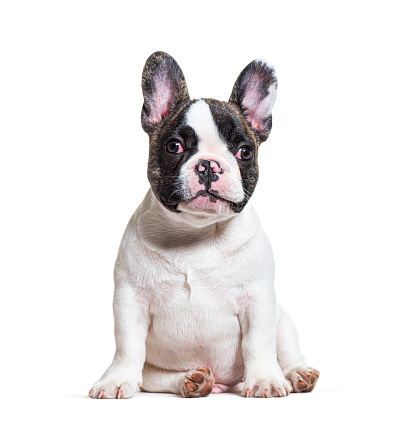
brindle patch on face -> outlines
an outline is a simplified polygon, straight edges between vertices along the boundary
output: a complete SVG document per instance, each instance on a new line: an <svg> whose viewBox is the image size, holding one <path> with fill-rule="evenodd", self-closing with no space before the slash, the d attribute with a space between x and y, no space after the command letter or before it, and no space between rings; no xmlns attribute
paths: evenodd
<svg viewBox="0 0 410 422"><path fill-rule="evenodd" d="M185 123L185 115L191 104L196 100L185 103L174 113L160 123L150 135L149 156L147 173L152 190L159 201L168 209L177 213L177 205L184 200L182 187L178 185L178 178L181 166L197 151L198 140L194 130ZM166 149L166 144L171 139L177 139L183 146L185 152L178 154L171 154Z"/></svg>
<svg viewBox="0 0 410 422"><path fill-rule="evenodd" d="M236 212L240 212L249 200L255 189L258 179L258 163L257 161L258 149L260 141L253 131L249 127L241 112L232 104L212 99L206 99L211 111L216 126L221 137L226 143L230 152L235 156L240 148L246 146L252 148L252 158L248 160L237 159L242 181L242 186L245 193L245 199L231 208Z"/></svg>

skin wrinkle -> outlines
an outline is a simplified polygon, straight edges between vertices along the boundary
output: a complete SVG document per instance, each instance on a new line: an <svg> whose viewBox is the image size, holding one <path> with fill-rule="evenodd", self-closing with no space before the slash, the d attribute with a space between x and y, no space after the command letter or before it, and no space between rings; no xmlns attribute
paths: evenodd
<svg viewBox="0 0 410 422"><path fill-rule="evenodd" d="M165 256L156 250L150 248L148 245L141 236L139 232L139 227L137 223L137 228L136 233L139 240L144 248L151 253L157 256L162 260L166 262L170 267L174 268L179 272L177 268L174 264L167 260ZM150 211L150 209L147 209L143 214L142 212L141 217L146 213Z"/></svg>

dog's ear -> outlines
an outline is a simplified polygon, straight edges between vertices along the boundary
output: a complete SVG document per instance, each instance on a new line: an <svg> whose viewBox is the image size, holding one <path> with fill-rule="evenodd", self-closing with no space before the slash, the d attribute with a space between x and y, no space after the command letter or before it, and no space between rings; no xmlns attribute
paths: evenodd
<svg viewBox="0 0 410 422"><path fill-rule="evenodd" d="M271 111L276 98L277 86L277 80L275 71L272 65L266 61L262 60L254 60L243 69L235 83L230 97L229 102L238 106L249 124L258 134L261 142L265 141L268 137L272 126L272 120Z"/></svg>
<svg viewBox="0 0 410 422"><path fill-rule="evenodd" d="M142 86L144 101L141 117L143 130L149 133L167 116L175 110L179 104L189 99L185 78L178 64L171 56L164 52L154 52L148 59L144 67L142 78Z"/></svg>

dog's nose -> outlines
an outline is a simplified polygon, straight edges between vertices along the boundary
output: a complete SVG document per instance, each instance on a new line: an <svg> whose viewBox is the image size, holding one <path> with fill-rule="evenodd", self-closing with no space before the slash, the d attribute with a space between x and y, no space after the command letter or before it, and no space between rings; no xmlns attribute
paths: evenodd
<svg viewBox="0 0 410 422"><path fill-rule="evenodd" d="M197 168L198 172L206 174L209 173L216 173L220 174L224 172L223 171L220 164L216 161L212 160L200 160L198 164L197 163Z"/></svg>
<svg viewBox="0 0 410 422"><path fill-rule="evenodd" d="M212 182L217 181L219 178L218 174L222 174L223 170L221 166L217 161L211 160L201 160L196 164L196 169L199 179L199 183L205 185L205 190L209 190Z"/></svg>

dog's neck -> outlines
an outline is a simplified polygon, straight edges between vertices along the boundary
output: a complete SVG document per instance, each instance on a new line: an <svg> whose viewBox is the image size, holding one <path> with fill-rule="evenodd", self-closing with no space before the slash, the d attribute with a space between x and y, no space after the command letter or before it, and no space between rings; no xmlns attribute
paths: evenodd
<svg viewBox="0 0 410 422"><path fill-rule="evenodd" d="M141 211L138 216L137 225L138 234L142 241L151 249L159 251L167 251L179 248L191 248L203 244L214 244L230 250L239 247L253 236L255 229L255 215L251 205L246 206L241 213L227 216L209 215L196 215L185 213L175 213L168 210L160 203L150 189L141 206Z"/></svg>

